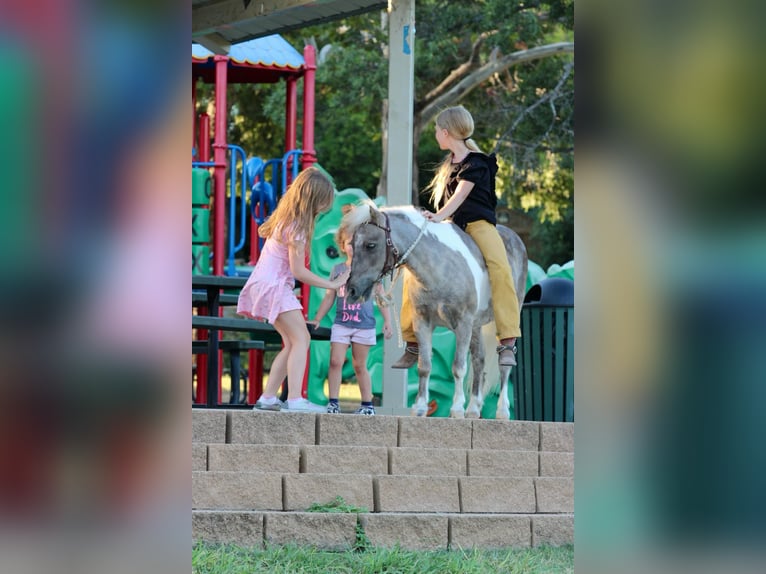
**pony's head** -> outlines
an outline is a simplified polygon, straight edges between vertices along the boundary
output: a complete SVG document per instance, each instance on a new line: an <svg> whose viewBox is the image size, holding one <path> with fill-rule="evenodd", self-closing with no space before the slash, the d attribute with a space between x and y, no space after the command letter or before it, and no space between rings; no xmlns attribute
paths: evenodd
<svg viewBox="0 0 766 574"><path fill-rule="evenodd" d="M346 296L348 301L352 303L369 298L376 282L381 278L389 253L386 242L386 218L372 201L366 201L355 206L344 215L341 226L346 228L346 232L353 237L352 243L353 255L350 268L350 274L346 286Z"/></svg>

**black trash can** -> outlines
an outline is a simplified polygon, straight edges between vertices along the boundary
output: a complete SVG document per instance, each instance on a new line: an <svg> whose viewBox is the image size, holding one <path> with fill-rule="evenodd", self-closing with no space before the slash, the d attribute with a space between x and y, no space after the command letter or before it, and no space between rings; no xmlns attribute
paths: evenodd
<svg viewBox="0 0 766 574"><path fill-rule="evenodd" d="M574 335L574 281L561 278L547 278L530 288L525 297L521 312L521 328L522 336L518 341L517 367L513 369L514 381L515 416L517 420L574 422L574 355L573 351Z"/></svg>

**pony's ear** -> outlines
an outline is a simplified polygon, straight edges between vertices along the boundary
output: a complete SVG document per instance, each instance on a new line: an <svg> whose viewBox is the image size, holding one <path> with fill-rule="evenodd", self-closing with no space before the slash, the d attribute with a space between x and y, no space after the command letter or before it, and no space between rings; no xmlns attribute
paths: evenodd
<svg viewBox="0 0 766 574"><path fill-rule="evenodd" d="M378 211L374 205L369 205L370 215L370 222L379 226L383 226L381 221L382 217L381 213Z"/></svg>

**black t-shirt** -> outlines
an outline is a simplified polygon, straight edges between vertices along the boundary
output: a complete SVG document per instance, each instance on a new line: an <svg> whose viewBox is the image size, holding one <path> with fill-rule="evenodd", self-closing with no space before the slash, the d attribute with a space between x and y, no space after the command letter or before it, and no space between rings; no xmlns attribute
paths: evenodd
<svg viewBox="0 0 766 574"><path fill-rule="evenodd" d="M486 220L495 226L496 222L495 210L497 203L497 198L495 192L495 178L498 168L495 154L488 155L478 152L471 152L460 162L452 165L452 170L448 179L445 193L442 201L442 205L452 196L461 180L473 182L474 186L464 201L452 216L453 222L463 229L471 222L479 220Z"/></svg>

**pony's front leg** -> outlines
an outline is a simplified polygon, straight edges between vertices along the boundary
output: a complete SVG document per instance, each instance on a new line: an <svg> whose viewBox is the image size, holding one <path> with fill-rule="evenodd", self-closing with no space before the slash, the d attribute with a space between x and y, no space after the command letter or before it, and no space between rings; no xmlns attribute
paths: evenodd
<svg viewBox="0 0 766 574"><path fill-rule="evenodd" d="M466 417L471 418L479 418L481 415L481 410L483 406L483 399L485 350L482 334L480 329L474 329L471 334L470 347L473 374L473 378L470 401L466 411ZM492 335L494 338L494 331Z"/></svg>
<svg viewBox="0 0 766 574"><path fill-rule="evenodd" d="M508 393L508 383L512 367L500 365L500 379L501 383L495 418L499 419L510 420L510 403Z"/></svg>
<svg viewBox="0 0 766 574"><path fill-rule="evenodd" d="M430 379L430 374L432 367L432 348L430 339L427 341L418 338L419 347L418 362L418 374L419 378L418 395L412 407L412 416L426 416L428 411L429 393L428 387Z"/></svg>

